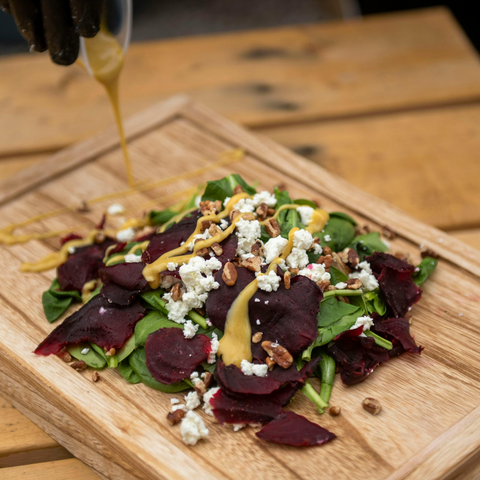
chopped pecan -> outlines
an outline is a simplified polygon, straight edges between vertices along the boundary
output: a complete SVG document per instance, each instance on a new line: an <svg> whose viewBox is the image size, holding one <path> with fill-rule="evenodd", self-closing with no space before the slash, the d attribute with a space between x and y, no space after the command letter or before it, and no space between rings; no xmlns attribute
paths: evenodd
<svg viewBox="0 0 480 480"><path fill-rule="evenodd" d="M320 255L317 260L316 263L319 264L323 264L325 261L325 257L324 255Z"/></svg>
<svg viewBox="0 0 480 480"><path fill-rule="evenodd" d="M96 371L95 370L92 374L92 381L96 383L97 382L99 381L101 377L100 376L98 372Z"/></svg>
<svg viewBox="0 0 480 480"><path fill-rule="evenodd" d="M212 249L216 256L221 256L223 253L223 249L221 245L218 243L216 242L211 245L211 249Z"/></svg>
<svg viewBox="0 0 480 480"><path fill-rule="evenodd" d="M64 347L57 355L60 358L66 363L70 363L72 361L72 357L69 353Z"/></svg>
<svg viewBox="0 0 480 480"><path fill-rule="evenodd" d="M240 193L243 193L244 191L243 187L240 185L236 185L233 190L233 195L236 195Z"/></svg>
<svg viewBox="0 0 480 480"><path fill-rule="evenodd" d="M384 225L382 228L382 233L384 237L390 240L391 240L395 239L397 235L395 231L391 229L388 225Z"/></svg>
<svg viewBox="0 0 480 480"><path fill-rule="evenodd" d="M196 255L198 256L205 257L209 256L211 250L210 249L210 248L205 247L196 251Z"/></svg>
<svg viewBox="0 0 480 480"><path fill-rule="evenodd" d="M362 407L369 413L373 415L377 415L381 412L382 408L382 407L379 401L373 398L369 397L368 397L364 399L362 403Z"/></svg>
<svg viewBox="0 0 480 480"><path fill-rule="evenodd" d="M284 273L284 283L285 289L290 289L291 283L291 272L288 271Z"/></svg>
<svg viewBox="0 0 480 480"><path fill-rule="evenodd" d="M325 291L331 291L336 290L338 289L334 286L330 284L330 285L326 287Z"/></svg>
<svg viewBox="0 0 480 480"><path fill-rule="evenodd" d="M268 208L267 204L263 203L258 207L257 206L256 212L258 216L258 219L261 220L265 219L268 214Z"/></svg>
<svg viewBox="0 0 480 480"><path fill-rule="evenodd" d="M348 263L351 268L355 268L358 264L360 260L359 257L358 253L353 249L349 248L351 249L348 249L348 261L345 263Z"/></svg>
<svg viewBox="0 0 480 480"><path fill-rule="evenodd" d="M329 286L330 286L330 282L331 281L327 280L324 281L321 280L317 282L317 284L321 290L322 292L326 291Z"/></svg>
<svg viewBox="0 0 480 480"><path fill-rule="evenodd" d="M214 208L217 213L221 211L223 206L221 201L220 200L216 200L214 203Z"/></svg>
<svg viewBox="0 0 480 480"><path fill-rule="evenodd" d="M296 275L299 273L300 269L298 268L290 268L292 267L288 268L288 270L291 274Z"/></svg>
<svg viewBox="0 0 480 480"><path fill-rule="evenodd" d="M323 247L323 254L326 255L331 255L333 252L331 248L327 246Z"/></svg>
<svg viewBox="0 0 480 480"><path fill-rule="evenodd" d="M332 416L336 416L340 415L341 411L341 407L337 406L333 406L329 408L329 414Z"/></svg>
<svg viewBox="0 0 480 480"><path fill-rule="evenodd" d="M105 241L106 237L104 233L102 232L98 232L95 237L95 242L97 243L101 243Z"/></svg>
<svg viewBox="0 0 480 480"><path fill-rule="evenodd" d="M275 213L275 209L273 208L268 208L267 213L268 216L273 216Z"/></svg>
<svg viewBox="0 0 480 480"><path fill-rule="evenodd" d="M205 372L203 382L208 389L213 379L213 374L209 372Z"/></svg>
<svg viewBox="0 0 480 480"><path fill-rule="evenodd" d="M231 211L229 216L231 221L233 222L233 221L237 216L241 215L241 212L239 210L235 209Z"/></svg>
<svg viewBox="0 0 480 480"><path fill-rule="evenodd" d="M206 313L206 312L205 308L195 308L194 310L200 315L204 317L205 317Z"/></svg>
<svg viewBox="0 0 480 480"><path fill-rule="evenodd" d="M420 245L419 247L421 256L423 258L427 257L438 258L439 256L435 251L424 245Z"/></svg>
<svg viewBox="0 0 480 480"><path fill-rule="evenodd" d="M210 226L214 223L210 220L205 220L201 222L201 227L200 229L202 233L206 230L210 228Z"/></svg>
<svg viewBox="0 0 480 480"><path fill-rule="evenodd" d="M87 367L86 363L84 361L80 360L79 361L75 361L69 365L77 371L81 371L86 369Z"/></svg>
<svg viewBox="0 0 480 480"><path fill-rule="evenodd" d="M263 341L261 345L263 349L267 352L267 354L275 360L275 362L283 368L286 369L290 367L293 361L292 355L282 346L276 343L269 341Z"/></svg>
<svg viewBox="0 0 480 480"><path fill-rule="evenodd" d="M261 266L262 260L260 257L251 257L242 261L241 265L251 271L258 272L261 270Z"/></svg>
<svg viewBox="0 0 480 480"><path fill-rule="evenodd" d="M331 266L335 267L335 268L343 273L348 276L351 272L351 269L342 261L340 257L337 253L333 252L331 256L332 260Z"/></svg>
<svg viewBox="0 0 480 480"><path fill-rule="evenodd" d="M227 262L224 267L223 269L222 278L226 285L231 286L235 285L237 278L237 272L235 267L231 262Z"/></svg>
<svg viewBox="0 0 480 480"><path fill-rule="evenodd" d="M265 254L265 250L263 244L264 243L260 240L258 240L252 245L251 249L251 253L256 256L264 256Z"/></svg>
<svg viewBox="0 0 480 480"><path fill-rule="evenodd" d="M331 267L333 263L333 259L332 254L327 254L326 256L325 254L324 261L325 269L327 270Z"/></svg>
<svg viewBox="0 0 480 480"><path fill-rule="evenodd" d="M206 393L207 388L203 380L197 380L194 385L194 388L197 394L201 397Z"/></svg>
<svg viewBox="0 0 480 480"><path fill-rule="evenodd" d="M179 423L186 413L186 411L182 409L178 409L176 410L168 413L167 416L167 420L169 424L173 426Z"/></svg>
<svg viewBox="0 0 480 480"><path fill-rule="evenodd" d="M209 232L212 237L219 234L220 233L222 233L222 230L214 223L212 223L209 228Z"/></svg>
<svg viewBox="0 0 480 480"><path fill-rule="evenodd" d="M271 371L275 365L276 364L275 360L271 357L267 357L265 361L266 365L267 364L269 371Z"/></svg>
<svg viewBox="0 0 480 480"><path fill-rule="evenodd" d="M369 225L362 225L364 226L357 225L355 228L355 235L363 235L369 233L370 233L370 229Z"/></svg>
<svg viewBox="0 0 480 480"><path fill-rule="evenodd" d="M112 348L107 351L105 351L105 355L108 356L112 356L116 354L116 349L114 348Z"/></svg>
<svg viewBox="0 0 480 480"><path fill-rule="evenodd" d="M250 221L251 221L255 220L255 215L253 213L247 212L248 213L243 213L242 216L243 220Z"/></svg>
<svg viewBox="0 0 480 480"><path fill-rule="evenodd" d="M208 200L200 202L200 209L203 216L212 215L216 214L216 210L215 203Z"/></svg>
<svg viewBox="0 0 480 480"><path fill-rule="evenodd" d="M181 299L183 295L183 293L181 289L180 283L175 283L177 284L174 284L170 291L171 297L173 301L177 301Z"/></svg>
<svg viewBox="0 0 480 480"><path fill-rule="evenodd" d="M252 337L252 343L256 344L260 342L261 341L263 337L263 333L261 332L256 332Z"/></svg>
<svg viewBox="0 0 480 480"><path fill-rule="evenodd" d="M276 219L272 218L266 221L265 220L264 226L267 233L270 237L274 238L279 236L281 232L280 228Z"/></svg>
<svg viewBox="0 0 480 480"><path fill-rule="evenodd" d="M360 289L363 285L361 281L358 279L350 279L345 283L347 283L347 287L345 287L349 290L356 290Z"/></svg>

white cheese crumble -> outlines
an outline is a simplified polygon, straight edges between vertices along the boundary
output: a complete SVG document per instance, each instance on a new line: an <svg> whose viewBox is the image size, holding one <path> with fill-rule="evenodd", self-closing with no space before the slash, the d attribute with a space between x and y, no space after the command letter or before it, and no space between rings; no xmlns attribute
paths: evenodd
<svg viewBox="0 0 480 480"><path fill-rule="evenodd" d="M108 207L107 212L110 215L120 215L124 213L126 211L125 210L124 206L118 203L114 203Z"/></svg>
<svg viewBox="0 0 480 480"><path fill-rule="evenodd" d="M342 290L346 288L347 287L347 283L343 282L340 282L336 284L335 287L336 288L340 290Z"/></svg>
<svg viewBox="0 0 480 480"><path fill-rule="evenodd" d="M287 265L292 268L298 268L302 269L308 264L309 260L306 250L295 247L293 247L291 252L289 256L287 257L286 262Z"/></svg>
<svg viewBox="0 0 480 480"><path fill-rule="evenodd" d="M132 254L128 254L124 256L125 262L126 263L138 263L142 261L142 256L140 255Z"/></svg>
<svg viewBox="0 0 480 480"><path fill-rule="evenodd" d="M177 398L171 398L170 402L171 402L172 405L179 404L180 402L181 401Z"/></svg>
<svg viewBox="0 0 480 480"><path fill-rule="evenodd" d="M308 206L298 206L297 211L301 217L301 221L304 225L308 226L312 218L314 210L312 207Z"/></svg>
<svg viewBox="0 0 480 480"><path fill-rule="evenodd" d="M258 289L268 292L277 291L280 285L281 278L272 270L267 274L257 275Z"/></svg>
<svg viewBox="0 0 480 480"><path fill-rule="evenodd" d="M261 377L266 377L268 370L268 366L265 364L254 364L244 359L241 362L241 371L247 376L251 376L253 375Z"/></svg>
<svg viewBox="0 0 480 480"><path fill-rule="evenodd" d="M324 264L320 264L314 263L316 264L310 264L305 268L299 271L299 275L305 276L309 278L314 282L323 281L329 281L331 277L329 272L326 271Z"/></svg>
<svg viewBox="0 0 480 480"><path fill-rule="evenodd" d="M262 301L258 298L255 298L254 301L255 303L259 303Z"/></svg>
<svg viewBox="0 0 480 480"><path fill-rule="evenodd" d="M293 246L299 248L299 249L308 250L311 246L313 242L313 237L312 235L309 231L301 229L303 230L299 230L294 233L293 242Z"/></svg>
<svg viewBox="0 0 480 480"><path fill-rule="evenodd" d="M257 326L258 325L262 324L261 323L261 322L258 318L256 321Z"/></svg>
<svg viewBox="0 0 480 480"><path fill-rule="evenodd" d="M260 224L257 220L251 221L240 219L236 224L236 235L238 240L237 249L236 253L244 260L252 256L251 251L251 247L257 240L261 235L261 228Z"/></svg>
<svg viewBox="0 0 480 480"><path fill-rule="evenodd" d="M207 361L210 365L216 362L216 355L218 351L219 346L219 342L217 334L213 332L212 334L211 345L211 351L209 352Z"/></svg>
<svg viewBox="0 0 480 480"><path fill-rule="evenodd" d="M206 322L209 327L213 326L213 325L210 319L208 319L207 317Z"/></svg>
<svg viewBox="0 0 480 480"><path fill-rule="evenodd" d="M219 387L214 387L207 390L207 392L203 395L203 399L204 403L202 407L206 414L212 416L213 416L213 410L212 406L210 402L212 398L220 389Z"/></svg>
<svg viewBox="0 0 480 480"><path fill-rule="evenodd" d="M330 242L331 240L331 236L329 234L325 234L327 235L324 235L324 239L326 242Z"/></svg>
<svg viewBox="0 0 480 480"><path fill-rule="evenodd" d="M167 267L168 270L170 271L174 271L178 266L178 264L174 262L168 262Z"/></svg>
<svg viewBox="0 0 480 480"><path fill-rule="evenodd" d="M187 410L190 411L195 409L200 406L200 398L197 392L195 391L191 391L185 396L184 396L186 407Z"/></svg>
<svg viewBox="0 0 480 480"><path fill-rule="evenodd" d="M353 330L360 327L361 325L363 328L363 332L367 331L365 330L370 330L373 325L374 325L373 320L371 317L367 316L361 316L363 317L358 317L355 323L349 330ZM365 337L366 335L363 333L359 335Z"/></svg>
<svg viewBox="0 0 480 480"><path fill-rule="evenodd" d="M90 350L90 348L86 348L88 347L84 348L81 350L81 354L84 355L88 354Z"/></svg>
<svg viewBox="0 0 480 480"><path fill-rule="evenodd" d="M212 237L212 236L207 228L202 234L197 234L193 236L193 241L187 245L189 251L193 251L196 239L197 240L207 240Z"/></svg>
<svg viewBox="0 0 480 480"><path fill-rule="evenodd" d="M248 198L244 199L242 199L238 202L232 207L236 210L238 210L242 213L252 213L255 211L255 207L252 200Z"/></svg>
<svg viewBox="0 0 480 480"><path fill-rule="evenodd" d="M124 229L118 231L116 235L116 240L123 243L132 241L135 237L135 231L132 227Z"/></svg>
<svg viewBox="0 0 480 480"><path fill-rule="evenodd" d="M191 411L189 411L182 420L180 428L183 440L186 445L193 446L197 444L200 439L208 437L209 431L206 427L202 419L198 415Z"/></svg>
<svg viewBox="0 0 480 480"><path fill-rule="evenodd" d="M361 288L363 292L367 292L375 290L379 288L379 284L372 271L370 265L367 261L364 261L359 263L356 268L358 270L349 274L349 278L358 279L361 281L363 286Z"/></svg>
<svg viewBox="0 0 480 480"><path fill-rule="evenodd" d="M199 326L198 323L196 326L191 320L187 320L184 324L184 328L183 332L185 338L190 339L194 337L198 330Z"/></svg>
<svg viewBox="0 0 480 480"><path fill-rule="evenodd" d="M226 197L223 203L223 205L225 208L231 199L231 197Z"/></svg>
<svg viewBox="0 0 480 480"><path fill-rule="evenodd" d="M220 224L221 225L219 225L222 230L224 230L229 227L229 222L225 219L221 219Z"/></svg>
<svg viewBox="0 0 480 480"><path fill-rule="evenodd" d="M70 254L74 254L76 252L76 248L72 246L68 247L68 253Z"/></svg>
<svg viewBox="0 0 480 480"><path fill-rule="evenodd" d="M265 262L268 264L272 262L275 258L279 257L287 245L288 244L288 240L280 236L274 238L270 238L264 245L265 255Z"/></svg>
<svg viewBox="0 0 480 480"><path fill-rule="evenodd" d="M174 412L178 410L182 410L186 411L186 406L182 404L183 405L178 404L180 405L173 405L171 410L173 411L171 412Z"/></svg>
<svg viewBox="0 0 480 480"><path fill-rule="evenodd" d="M272 208L276 206L277 202L275 195L267 191L263 191L254 195L252 201L255 207L257 207L264 203L270 208Z"/></svg>
<svg viewBox="0 0 480 480"><path fill-rule="evenodd" d="M236 432L246 427L248 425L246 424L231 424L232 427L234 432Z"/></svg>
<svg viewBox="0 0 480 480"><path fill-rule="evenodd" d="M313 246L313 250L314 254L319 255L321 255L323 251L323 250L320 244L318 243L314 243Z"/></svg>

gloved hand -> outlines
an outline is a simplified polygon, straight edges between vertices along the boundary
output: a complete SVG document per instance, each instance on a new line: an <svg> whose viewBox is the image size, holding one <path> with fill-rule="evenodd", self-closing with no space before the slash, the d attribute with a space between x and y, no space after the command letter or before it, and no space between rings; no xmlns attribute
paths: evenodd
<svg viewBox="0 0 480 480"><path fill-rule="evenodd" d="M13 14L18 30L27 41L31 51L43 52L48 49L51 57L54 62L61 65L70 65L77 59L79 51L79 36L88 37L94 37L99 31L104 0L0 0L0 6L5 12Z"/></svg>

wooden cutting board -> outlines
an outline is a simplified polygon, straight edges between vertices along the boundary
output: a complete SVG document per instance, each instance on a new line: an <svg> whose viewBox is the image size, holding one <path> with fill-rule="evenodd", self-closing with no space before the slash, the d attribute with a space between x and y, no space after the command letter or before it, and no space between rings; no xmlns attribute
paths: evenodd
<svg viewBox="0 0 480 480"><path fill-rule="evenodd" d="M343 407L340 417L320 416L302 394L298 394L290 408L338 434L338 438L325 446L301 449L262 443L250 427L234 434L205 417L211 436L194 447L184 446L178 427L170 427L166 420L171 396L140 385L130 385L115 371L102 371L99 383L91 382L91 372L76 372L56 357L37 357L30 352L54 327L44 319L40 294L47 289L56 272L19 274L20 262L35 260L59 247L58 239L0 248L0 392L16 407L104 478L115 479L244 479L289 478L382 479L453 479L480 460L480 309L480 253L440 231L423 224L265 138L257 137L181 95L157 105L126 122L136 175L141 180L164 180L157 189L114 200L140 212L156 198L165 199L156 206L166 205L165 198L206 180L219 178L231 172L238 172L250 183L258 181L261 189L284 183L293 197L313 198L328 210L343 210L375 229L387 224L400 235L391 243L393 251L409 251L415 261L420 261L418 243L427 244L441 256L438 269L425 286L422 301L414 307L412 332L425 350L421 356L406 355L378 368L366 382L353 387L344 387L337 378L330 404ZM66 205L78 205L84 200L127 188L116 133L111 130L59 153L43 163L0 183L0 226ZM46 220L35 229L54 229L95 224L112 199L83 214L74 211ZM363 411L360 403L366 396L378 398L384 408L376 418ZM224 153L240 147L245 151L245 159L218 166L218 161Z"/></svg>

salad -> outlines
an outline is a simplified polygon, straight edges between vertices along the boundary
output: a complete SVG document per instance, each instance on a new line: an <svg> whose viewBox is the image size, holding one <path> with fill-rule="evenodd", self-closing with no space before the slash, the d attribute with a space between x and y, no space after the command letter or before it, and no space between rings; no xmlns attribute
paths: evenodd
<svg viewBox="0 0 480 480"><path fill-rule="evenodd" d="M308 199L292 199L286 190L258 191L234 173L222 179L208 182L202 194L161 211L151 211L141 219L129 219L118 232L105 229L105 219L124 212L120 204L111 205L98 228L83 238L74 234L62 239L62 249L38 263L23 265L23 271L38 271L41 265L57 268L57 277L42 298L47 321L54 322L74 303L83 304L52 331L35 349L36 355L58 355L78 370L93 369L92 381L100 380L99 369L114 368L129 384L143 384L172 396L168 422L179 426L184 443L192 446L209 435L204 419L210 417L236 431L250 425L260 440L296 446L320 445L335 438L335 434L291 410L290 402L299 393L314 403L319 414L339 415L341 409L329 406L336 371L347 386L366 380L378 365L404 353L420 354L422 350L410 334L409 311L422 295L420 286L436 268L437 260L427 257L417 266L390 253L379 232L369 232L344 212L327 212ZM373 398L365 400L364 408L374 414L380 411ZM320 390L315 389L312 377L320 379ZM203 408L207 416L196 413Z"/></svg>

